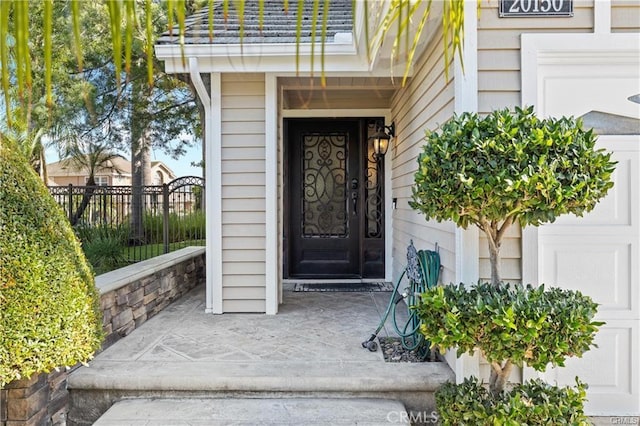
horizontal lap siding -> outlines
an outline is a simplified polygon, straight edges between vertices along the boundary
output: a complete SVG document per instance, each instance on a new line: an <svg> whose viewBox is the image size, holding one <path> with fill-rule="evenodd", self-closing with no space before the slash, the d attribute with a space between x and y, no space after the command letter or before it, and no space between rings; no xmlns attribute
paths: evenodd
<svg viewBox="0 0 640 426"><path fill-rule="evenodd" d="M397 198L397 209L393 211L393 276L395 281L406 265L406 249L412 239L417 249L434 249L436 242L440 248L441 261L444 266L440 281L447 283L455 279L455 226L451 223L426 222L423 215L417 213L409 207L414 174L417 169L417 157L424 142L424 129L434 129L446 121L452 116L454 109L453 68L450 69L449 82L445 76L445 65L443 55L443 43L441 35L435 37L415 65L413 77L405 88L398 91L392 102L392 116L395 121L398 134L391 151L392 156L392 197Z"/></svg>
<svg viewBox="0 0 640 426"><path fill-rule="evenodd" d="M612 32L640 32L640 2L637 0L612 0L611 22Z"/></svg>
<svg viewBox="0 0 640 426"><path fill-rule="evenodd" d="M481 11L478 26L478 109L482 115L498 108L521 106L521 57L520 46L522 33L588 33L593 31L594 16L593 11L593 0L574 0L574 16L570 18L498 18L498 0L490 0L481 2ZM501 252L502 258L501 267L502 279L509 281L522 281L521 262L521 231L515 224L505 236ZM486 238L480 232L480 279L490 280L490 265Z"/></svg>
<svg viewBox="0 0 640 426"><path fill-rule="evenodd" d="M265 307L265 108L265 91L264 74L223 74L222 79L222 236L223 312L265 312Z"/></svg>

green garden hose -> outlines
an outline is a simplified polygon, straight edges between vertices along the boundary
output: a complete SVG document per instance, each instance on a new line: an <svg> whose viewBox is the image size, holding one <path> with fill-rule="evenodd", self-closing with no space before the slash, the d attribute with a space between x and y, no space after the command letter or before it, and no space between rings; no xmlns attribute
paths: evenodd
<svg viewBox="0 0 640 426"><path fill-rule="evenodd" d="M362 346L372 351L378 350L375 339L391 314L394 329L400 338L404 349L416 352L420 357L425 358L429 355L429 348L430 344L419 331L421 323L416 311L410 308L418 301L419 295L428 289L437 285L441 266L439 254L436 247L436 251L426 250L416 251L412 241L409 246L407 255L408 263L394 287L393 292L385 312L376 330L366 341L362 342ZM404 323L399 324L396 311L398 304L405 299L408 316ZM401 291L403 283L407 284ZM403 280L407 276L408 283Z"/></svg>

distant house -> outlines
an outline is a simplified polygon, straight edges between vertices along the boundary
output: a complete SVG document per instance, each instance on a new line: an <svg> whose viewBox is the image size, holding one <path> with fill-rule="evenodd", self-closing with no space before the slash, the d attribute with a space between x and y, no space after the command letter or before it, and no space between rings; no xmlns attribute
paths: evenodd
<svg viewBox="0 0 640 426"><path fill-rule="evenodd" d="M54 186L65 186L71 184L77 186L84 186L88 180L89 172L84 168L79 168L69 159L47 164L49 180L49 185ZM102 186L130 186L132 182L131 162L125 158L115 158L109 161L110 166L96 173L95 180L97 185ZM160 161L151 161L151 169L152 181L147 184L153 185L161 185L176 179L176 175L167 165Z"/></svg>

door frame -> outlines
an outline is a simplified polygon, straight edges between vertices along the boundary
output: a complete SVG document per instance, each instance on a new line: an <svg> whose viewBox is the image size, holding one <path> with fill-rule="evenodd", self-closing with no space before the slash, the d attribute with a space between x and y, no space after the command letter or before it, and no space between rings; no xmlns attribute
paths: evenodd
<svg viewBox="0 0 640 426"><path fill-rule="evenodd" d="M279 207L279 241L283 242L285 227L287 227L285 210L286 176L285 170L286 154L284 124L285 119L294 118L314 119L341 118L357 118L384 117L387 123L392 122L390 109L360 109L356 110L346 109L326 110L322 109L298 110L287 110L283 109L278 120L280 153L279 158L280 187L281 187ZM391 207L392 196L391 183L392 179L391 172L392 159L395 149L395 144L391 145L383 161L384 172L384 195L385 203L384 214L385 266L384 281L392 282L392 268L393 264L392 247L393 237L392 219L393 213ZM281 243L279 268L281 272L280 286L280 300L282 300L282 285L284 281L290 282L309 281L311 280L285 279L283 274L286 260L284 243ZM355 281L351 279L341 279L338 281ZM358 279L358 281L371 281L371 279ZM320 280L324 282L333 280ZM381 279L373 279L374 282Z"/></svg>

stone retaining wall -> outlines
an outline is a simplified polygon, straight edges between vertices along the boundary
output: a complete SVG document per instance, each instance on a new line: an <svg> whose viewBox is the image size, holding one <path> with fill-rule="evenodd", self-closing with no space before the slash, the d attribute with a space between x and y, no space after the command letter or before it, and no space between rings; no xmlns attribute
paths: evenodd
<svg viewBox="0 0 640 426"><path fill-rule="evenodd" d="M96 277L96 286L100 292L105 336L102 346L102 351L131 332L187 292L205 281L205 249L201 247L189 247L184 249L135 264ZM68 401L66 382L69 371L62 369L61 371L35 375L28 379L11 382L0 391L0 426L65 425Z"/></svg>

